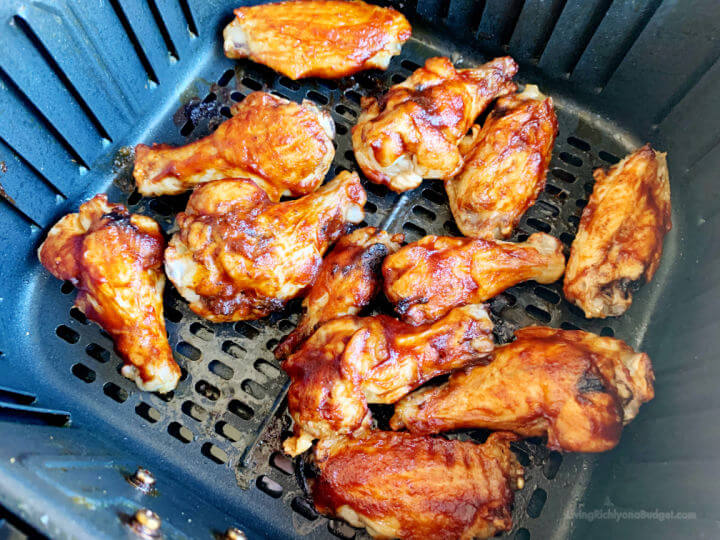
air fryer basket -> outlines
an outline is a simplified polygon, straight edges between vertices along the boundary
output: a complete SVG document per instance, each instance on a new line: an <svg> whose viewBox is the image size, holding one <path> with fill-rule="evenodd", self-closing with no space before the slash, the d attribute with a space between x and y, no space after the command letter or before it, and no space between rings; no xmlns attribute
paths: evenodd
<svg viewBox="0 0 720 540"><path fill-rule="evenodd" d="M228 115L230 106L254 90L268 90L293 100L309 99L330 111L337 127L337 152L330 178L341 169L357 170L348 134L360 111L359 100L404 79L430 56L445 55L462 67L509 53L522 64L518 81L535 83L555 100L560 127L545 191L523 219L513 238L520 241L536 230L556 235L569 248L593 184L592 169L610 164L647 140L669 153L674 227L666 239L662 265L653 282L639 291L629 312L619 319L587 320L562 297L560 286L524 283L491 301L501 342L510 338L513 329L532 324L583 329L620 338L651 355L657 376L656 397L626 429L618 449L599 456L550 452L538 441L525 441L514 447L526 469L526 487L516 495L512 537L518 538L718 536L715 444L720 437L715 418L718 333L718 190L714 172L720 164L718 84L720 7L716 1L602 0L431 0L389 2L410 17L414 35L386 72L368 72L340 81L292 81L249 61L233 62L222 56L220 33L237 2L221 0L99 0L26 2L10 0L0 5L0 233L5 249L0 290L0 505L51 538L124 538L127 518L143 506L161 515L165 538L210 538L236 525L250 537L352 538L365 535L341 522L318 516L300 486L293 463L278 451L289 422L284 402L287 380L272 354L273 345L297 323L299 302L264 320L215 325L197 318L169 284L165 302L170 342L184 371L177 391L166 397L139 391L118 373L120 362L107 335L72 307L74 289L50 276L36 261L35 251L54 221L96 192L108 191L110 198L155 218L167 232L188 196L145 199L131 189L132 146L138 142L158 141L180 144L206 135ZM457 234L441 181L425 181L419 189L400 195L368 182L367 224L405 233L409 242L427 234ZM157 491L150 496L135 490L125 479L140 465L157 477Z"/></svg>

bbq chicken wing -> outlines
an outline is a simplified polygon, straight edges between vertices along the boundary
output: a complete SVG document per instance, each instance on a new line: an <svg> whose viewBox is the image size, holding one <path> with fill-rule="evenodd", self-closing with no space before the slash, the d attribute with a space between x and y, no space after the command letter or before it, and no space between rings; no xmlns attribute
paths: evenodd
<svg viewBox="0 0 720 540"><path fill-rule="evenodd" d="M514 497L513 490L524 486L523 469L508 445L517 437L509 433L494 433L482 444L388 432L374 432L359 438L347 438L319 443L313 457L319 474L309 482L315 506L321 513L342 518L357 527L365 527L373 537L415 540L430 540L487 538L512 528L511 507Z"/></svg>
<svg viewBox="0 0 720 540"><path fill-rule="evenodd" d="M130 213L122 204L109 204L105 195L98 195L81 206L79 212L68 214L53 226L37 253L41 262L56 278L70 281L79 291L74 305L108 332L114 341L116 350L125 363L121 371L124 376L135 381L140 389L148 391L169 392L177 386L181 373L174 359L168 342L163 314L163 293L165 278L161 268L164 239L158 224L148 217Z"/></svg>
<svg viewBox="0 0 720 540"><path fill-rule="evenodd" d="M607 171L599 169L594 172L596 182L588 203L583 212L578 231L572 246L564 282L564 293L566 298L584 310L586 317L604 318L623 314L631 305L633 289L643 280L649 282L657 270L662 253L664 235L672 228L669 177L665 153L658 153L648 143Z"/></svg>
<svg viewBox="0 0 720 540"><path fill-rule="evenodd" d="M199 187L191 195L185 212L177 215L176 222L179 230L171 239L165 254L165 268L168 276L195 313L212 321L219 322L258 319L283 307L286 302L302 294L315 280L324 254L331 244L343 234L348 224L360 222L364 216L363 207L366 201L366 194L356 173L343 173L314 193L294 201L272 203L264 191L249 179L229 179L210 182Z"/></svg>
<svg viewBox="0 0 720 540"><path fill-rule="evenodd" d="M414 327L385 315L361 318L352 316L339 318L322 325L283 365L291 380L288 396L288 408L295 422L295 436L285 441L284 447L287 454L296 455L307 449L315 438L331 438L367 430L372 423L367 403L393 403L431 378L470 364L484 361L493 349L493 325L485 308L479 304L453 310L447 316L432 324Z"/></svg>
<svg viewBox="0 0 720 540"><path fill-rule="evenodd" d="M149 146L137 144L133 175L140 194L147 196L179 194L207 181L236 177L250 178L267 193L270 200L276 202L284 195L298 197L315 191L322 182L334 158L334 124L329 114L308 101L298 104L264 92L254 92L231 108L232 117L224 122L210 135L187 145L175 148L164 144Z"/></svg>
<svg viewBox="0 0 720 540"><path fill-rule="evenodd" d="M411 35L410 25L403 15L392 9L371 5L361 1L321 0L288 1L235 9L235 18L223 31L225 55L231 58L248 58L268 66L292 79L310 77L339 78L367 69L386 69L392 57L400 53L401 46Z"/></svg>
<svg viewBox="0 0 720 540"><path fill-rule="evenodd" d="M611 449L618 443L622 428L637 415L640 405L654 397L654 377L650 360L646 354L635 352L621 340L596 335L581 331L566 331L543 327L529 327L516 332L516 342L495 349L490 364L456 372L446 384L421 390L404 398L397 406L390 425L394 429L406 428L415 433L426 434L465 428L483 428L512 431L527 437L548 435L548 447L559 450L582 452L599 452Z"/></svg>
<svg viewBox="0 0 720 540"><path fill-rule="evenodd" d="M446 179L456 174L463 163L458 146L478 115L496 98L514 92L517 86L511 80L517 71L517 64L509 57L495 59L477 68L456 70L448 58L431 58L402 83L392 86L382 98L363 98L361 116L352 131L352 141L356 159L365 174L371 181L385 185L399 193L417 187L423 178Z"/></svg>
<svg viewBox="0 0 720 540"><path fill-rule="evenodd" d="M534 280L540 283L552 283L562 276L565 264L561 243L555 238L544 233L534 233L524 243L512 243L503 241L454 237L427 236L402 248L396 253L386 258L382 266L385 293L403 319L411 324L421 324L436 320L454 307L467 304L483 302L510 287L526 280Z"/></svg>
<svg viewBox="0 0 720 540"><path fill-rule="evenodd" d="M557 130L557 121L554 111L552 99L541 94L535 85L527 85L524 92L500 98L480 131L475 130L474 140L463 153L464 165L459 174L445 183L451 209L458 227L465 236L485 238L506 238L510 236L525 211L533 204L544 187L546 175Z"/></svg>
<svg viewBox="0 0 720 540"><path fill-rule="evenodd" d="M296 329L283 340L274 351L277 359L283 359L293 352L323 323L345 315L357 315L363 307L367 306L381 288L381 280L380 267L384 258L390 253L396 252L404 238L402 234L391 236L386 232L372 227L365 227L341 238L333 249L325 258L317 274L317 278L310 291L303 301L304 313Z"/></svg>

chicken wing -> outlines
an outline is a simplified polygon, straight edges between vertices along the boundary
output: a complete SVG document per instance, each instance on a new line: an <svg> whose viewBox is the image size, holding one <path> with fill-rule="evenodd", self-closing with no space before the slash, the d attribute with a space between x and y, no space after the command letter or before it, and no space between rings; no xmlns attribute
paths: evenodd
<svg viewBox="0 0 720 540"><path fill-rule="evenodd" d="M393 429L408 428L411 432L425 434L464 428L484 428L513 431L527 437L547 435L549 448L566 451L599 452L611 449L618 443L622 428L636 416L641 405L654 397L654 377L650 360L646 354L635 352L621 340L579 331L567 331L544 327L529 327L516 332L516 341L496 349L489 364L457 372L443 385L421 390L404 398L396 407L391 423Z"/></svg>
<svg viewBox="0 0 720 540"><path fill-rule="evenodd" d="M334 124L328 112L321 110L309 100L298 104L265 92L253 92L231 109L232 117L224 122L210 135L187 145L175 148L164 144L149 146L138 144L135 150L136 157L133 174L140 194L148 196L180 194L199 184L213 180L236 177L250 178L267 193L270 200L276 202L284 195L298 197L315 191L322 182L334 158Z"/></svg>
<svg viewBox="0 0 720 540"><path fill-rule="evenodd" d="M161 268L164 239L158 224L149 217L129 213L123 204L109 204L106 195L98 195L80 206L79 213L68 214L52 227L38 251L39 260L55 277L72 282L79 291L74 305L108 332L114 341L116 350L125 363L120 373L135 381L140 389L148 391L169 392L177 386L181 372L174 359L168 342L163 314L163 293L165 278Z"/></svg>
<svg viewBox="0 0 720 540"><path fill-rule="evenodd" d="M512 528L511 507L514 498L513 489L522 488L524 471L508 445L517 437L509 433L494 433L482 444L411 435L406 433L375 432L360 438L347 438L319 443L314 453L314 461L320 474L309 481L315 505L320 512L345 519L353 526L366 528L373 537L426 540L487 538Z"/></svg>
<svg viewBox="0 0 720 540"><path fill-rule="evenodd" d="M540 283L552 283L562 276L565 264L561 243L555 238L544 233L534 233L524 243L512 243L503 241L454 237L427 236L402 248L396 253L386 258L382 266L385 293L403 319L413 324L421 324L436 320L454 307L487 300L514 285L527 280L534 280Z"/></svg>
<svg viewBox="0 0 720 540"><path fill-rule="evenodd" d="M393 9L371 5L361 1L321 0L309 0L304 2L289 1L239 8L234 11L236 17L223 31L225 55L231 58L247 58L266 65L292 79L310 77L339 78L367 69L386 69L392 57L400 53L401 46L410 38L411 28L405 17Z"/></svg>
<svg viewBox="0 0 720 540"><path fill-rule="evenodd" d="M527 85L524 92L500 98L480 131L475 133L474 141L463 155L464 165L459 174L445 183L451 209L458 227L465 236L487 238L506 238L510 236L525 211L533 204L544 187L546 175L557 130L557 121L554 111L552 99L541 94L535 85Z"/></svg>
<svg viewBox="0 0 720 540"><path fill-rule="evenodd" d="M179 230L171 239L165 254L165 268L168 276L196 314L216 322L258 319L283 307L286 302L302 294L315 280L325 251L344 231L348 224L360 222L364 216L363 207L366 201L366 194L356 173L343 172L333 180L314 193L297 200L273 204L264 191L249 179L230 179L214 181L200 186L191 195L185 212L178 214L176 220Z"/></svg>
<svg viewBox="0 0 720 540"><path fill-rule="evenodd" d="M633 289L643 280L649 282L657 270L662 253L664 235L672 228L669 177L665 153L658 153L647 143L607 171L598 168L594 173L596 182L588 203L583 212L578 231L572 246L564 282L564 293L566 298L584 310L586 318L622 315L631 305Z"/></svg>
<svg viewBox="0 0 720 540"><path fill-rule="evenodd" d="M401 233L391 236L386 232L372 227L365 227L341 238L333 249L323 261L314 284L303 302L305 312L296 329L283 340L274 351L277 359L283 359L296 350L315 330L320 324L345 315L356 315L375 297L381 286L380 267L384 258L390 253L397 252L404 237Z"/></svg>
<svg viewBox="0 0 720 540"><path fill-rule="evenodd" d="M448 58L431 58L402 83L392 86L382 98L363 98L360 118L352 130L352 141L356 159L365 174L371 181L387 185L390 189L400 192L416 188L424 178L447 179L456 174L463 163L458 146L476 118L495 98L514 92L517 86L511 80L517 71L517 64L509 57L495 59L477 68L456 70Z"/></svg>
<svg viewBox="0 0 720 540"><path fill-rule="evenodd" d="M483 362L493 349L493 325L485 308L479 304L456 309L434 324L413 327L386 315L360 318L347 316L325 323L283 365L291 380L288 396L288 408L295 422L295 436L285 441L284 448L289 455L296 455L309 448L314 439L362 432L370 427L371 418L367 403L393 403L431 378L472 363Z"/></svg>

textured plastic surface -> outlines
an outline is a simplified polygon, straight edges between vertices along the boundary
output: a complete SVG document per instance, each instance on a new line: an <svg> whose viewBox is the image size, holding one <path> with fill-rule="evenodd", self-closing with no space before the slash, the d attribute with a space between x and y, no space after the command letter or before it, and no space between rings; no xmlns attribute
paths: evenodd
<svg viewBox="0 0 720 540"><path fill-rule="evenodd" d="M718 534L714 447L720 433L714 426L717 318L718 197L714 173L720 163L717 91L720 11L715 2L435 0L400 3L413 22L414 36L386 73L366 73L349 80L292 82L252 62L233 63L222 56L219 35L235 3L183 0L4 3L0 7L0 194L0 237L7 248L0 283L0 503L51 537L103 538L123 536L124 521L137 507L148 506L162 516L167 538L206 537L236 524L253 537L349 537L356 532L342 523L316 516L297 484L291 464L276 453L287 422L283 401L286 381L270 350L297 320L297 303L261 322L215 325L197 319L169 286L166 304L170 341L186 374L172 398L140 393L120 375L110 339L71 308L74 291L45 273L33 253L53 221L99 190L153 217L167 230L187 197L141 199L127 188L131 161L124 148L142 141L185 142L209 133L229 112L229 106L254 89L270 89L296 101L307 97L330 110L338 128L335 168L356 169L348 134L359 112L359 98L404 78L429 55L448 55L462 65L472 65L496 54L513 54L522 64L520 82L535 82L556 100L560 129L545 193L523 219L515 239L542 229L570 244L592 184L591 169L607 165L646 139L669 152L674 212L663 263L653 283L639 291L630 312L620 319L587 321L563 299L558 286L521 285L492 301L503 339L513 327L536 324L581 328L617 336L650 353L657 372L657 397L627 429L618 449L600 457L551 453L532 441L516 448L528 470L526 488L516 496L514 537L521 539L653 534L660 536ZM441 183L429 181L402 197L370 184L366 221L414 239L426 233L456 234ZM695 519L591 521L575 511L609 508L619 510L696 512ZM152 498L133 490L123 477L141 465L158 477L158 491Z"/></svg>

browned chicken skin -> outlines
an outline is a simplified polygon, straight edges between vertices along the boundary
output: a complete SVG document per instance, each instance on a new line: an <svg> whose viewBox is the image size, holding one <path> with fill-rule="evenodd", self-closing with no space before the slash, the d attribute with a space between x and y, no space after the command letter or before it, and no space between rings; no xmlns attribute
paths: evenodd
<svg viewBox="0 0 720 540"><path fill-rule="evenodd" d="M456 174L463 163L458 146L478 115L496 98L514 92L517 86L511 80L517 71L517 64L509 57L496 59L476 68L456 70L448 58L431 58L405 81L392 87L380 98L362 98L362 115L352 130L352 141L356 159L365 174L371 181L387 185L390 189L400 192L418 187L423 178L446 179Z"/></svg>
<svg viewBox="0 0 720 540"><path fill-rule="evenodd" d="M330 438L360 432L369 428L371 418L367 403L392 403L430 379L466 365L483 361L493 348L493 325L485 308L479 304L453 310L447 316L432 324L414 327L385 315L361 318L348 315L323 324L283 365L291 380L288 396L288 408L295 422L295 436L285 441L284 448L289 455L296 455L309 448L314 438Z"/></svg>
<svg viewBox="0 0 720 540"><path fill-rule="evenodd" d="M168 392L176 387L181 374L179 366L175 362L168 342L163 314L163 293L165 278L161 268L164 239L158 224L149 217L129 213L123 204L109 204L105 195L98 195L80 206L79 213L68 214L52 227L38 251L39 260L55 277L72 282L79 291L74 304L89 318L104 328L114 340L116 350L125 363L121 371L124 376L134 380L140 389L149 391Z"/></svg>
<svg viewBox="0 0 720 540"><path fill-rule="evenodd" d="M543 327L529 327L516 331L516 342L495 349L490 364L456 372L446 383L436 387L423 389L404 398L397 406L390 425L394 429L406 428L415 433L426 434L465 428L484 428L513 431L523 436L548 436L548 447L559 450L581 452L599 452L611 449L618 443L622 428L635 417L641 405L654 397L654 377L650 360L646 354L635 352L621 340L579 331L566 331Z"/></svg>
<svg viewBox="0 0 720 540"><path fill-rule="evenodd" d="M399 54L402 45L411 35L410 25L403 15L392 9L371 5L360 1L310 0L306 1L288 1L235 9L235 18L223 31L225 54L230 58L248 58L266 65L292 79L308 77L339 78L367 69L386 69L392 57Z"/></svg>
<svg viewBox="0 0 720 540"><path fill-rule="evenodd" d="M534 233L523 244L492 240L452 237L427 236L402 248L396 253L386 258L383 264L384 287L387 298L395 304L396 310L404 320L413 324L420 324L435 320L457 306L485 301L514 285L527 280L534 280L540 283L552 283L562 276L565 263L561 243L553 237L543 233Z"/></svg>
<svg viewBox="0 0 720 540"><path fill-rule="evenodd" d="M343 172L314 193L297 200L273 204L264 191L248 179L229 179L210 182L197 188L189 199L186 211L178 214L176 220L179 230L172 238L165 253L165 268L168 276L196 314L216 322L258 319L283 307L286 302L300 295L314 282L325 252L335 240L343 234L347 225L362 221L366 194L356 173Z"/></svg>
<svg viewBox="0 0 720 540"><path fill-rule="evenodd" d="M162 144L150 147L143 144L136 145L134 175L139 193L148 196L180 194L199 184L218 179L238 177L249 178L266 191L270 200L276 202L284 195L297 197L313 192L322 182L334 158L334 124L329 114L307 100L300 104L263 92L254 92L232 107L232 117L224 122L211 134L199 140L177 148Z"/></svg>
<svg viewBox="0 0 720 540"><path fill-rule="evenodd" d="M600 169L594 170L595 186L583 213L577 234L571 248L564 284L565 297L583 309L586 316L602 318L624 314L632 302L632 290L635 284L642 280L649 282L657 270L662 253L664 235L672 228L669 178L665 153L658 153L647 143L607 171Z"/></svg>
<svg viewBox="0 0 720 540"><path fill-rule="evenodd" d="M535 85L527 85L524 92L500 98L480 131L475 128L474 139L467 149L461 146L465 163L459 174L445 183L451 209L458 227L463 234L470 237L493 238L506 238L510 236L525 211L533 204L544 187L546 175L557 130L557 121L554 111L552 99L541 94Z"/></svg>
<svg viewBox="0 0 720 540"><path fill-rule="evenodd" d="M283 359L296 350L306 338L310 336L320 324L345 315L357 315L363 307L367 306L381 288L381 280L380 267L384 258L390 253L397 252L404 237L401 233L391 236L386 232L372 227L366 227L355 231L341 238L330 253L325 258L318 272L316 280L303 302L304 313L296 329L283 340L274 351L277 359Z"/></svg>
<svg viewBox="0 0 720 540"><path fill-rule="evenodd" d="M374 432L362 437L319 442L313 457L319 471L317 478L311 480L311 490L316 507L324 514L341 517L356 527L366 527L369 533L376 538L398 538L412 540L430 540L487 538L513 527L510 510L513 500L513 490L522 486L524 472L508 445L517 437L509 433L493 433L484 444L419 436L403 433Z"/></svg>

